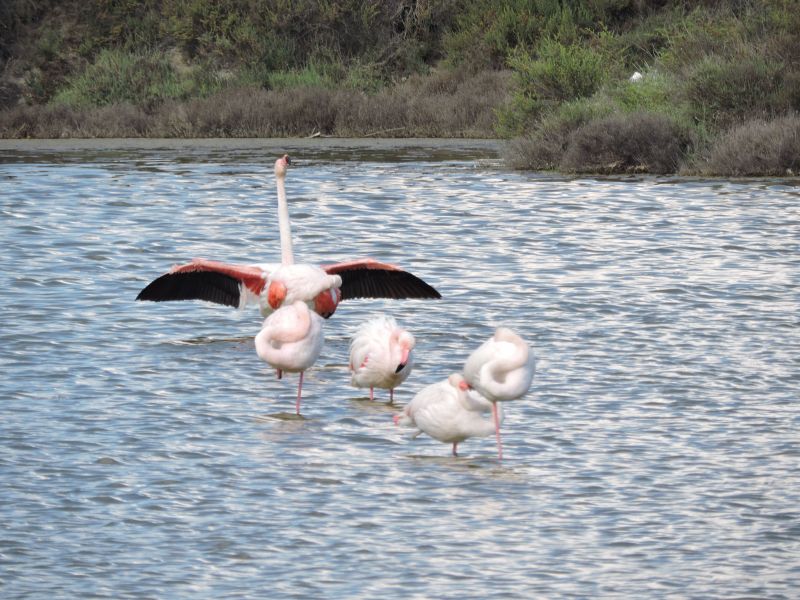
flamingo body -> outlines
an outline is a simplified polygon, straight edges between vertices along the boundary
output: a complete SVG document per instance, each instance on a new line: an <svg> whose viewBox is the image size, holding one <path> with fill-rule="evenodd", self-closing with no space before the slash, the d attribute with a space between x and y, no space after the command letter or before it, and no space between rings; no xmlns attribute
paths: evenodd
<svg viewBox="0 0 800 600"><path fill-rule="evenodd" d="M415 345L415 340L412 334L399 326L393 317L381 315L367 321L357 331L350 342L350 365L352 385L359 388L370 387L370 399L374 399L373 392L374 387L390 390L390 402L393 401L393 390L407 378L413 367L412 351Z"/></svg>
<svg viewBox="0 0 800 600"><path fill-rule="evenodd" d="M464 376L469 385L491 401L506 401L518 398L528 392L535 372L535 358L528 345L523 339L508 328L498 327L491 338L485 342L469 356L464 366Z"/></svg>
<svg viewBox="0 0 800 600"><path fill-rule="evenodd" d="M281 262L277 264L245 265L202 259L196 259L186 264L176 266L147 285L137 296L136 300L165 301L198 299L235 307L242 307L254 301L258 303L264 317L283 305L301 300L323 317L328 318L333 314L341 300L357 298L441 298L435 289L418 277L396 266L369 259L362 259L319 266L294 263L288 207L285 190L285 176L290 160L286 154L275 162L281 254Z"/></svg>
<svg viewBox="0 0 800 600"><path fill-rule="evenodd" d="M417 428L414 438L423 432L441 442L453 444L453 455L457 454L457 444L471 437L485 437L495 432L495 425L491 417L487 417L486 413L492 409L492 403L470 390L462 374L454 373L445 380L427 386L418 392L412 400L395 419L395 424ZM498 417L502 421L502 411Z"/></svg>
<svg viewBox="0 0 800 600"><path fill-rule="evenodd" d="M488 400L491 404L499 460L502 459L502 444L500 430L502 418L500 403L516 399L528 392L535 372L535 358L528 345L521 337L506 327L498 327L490 339L485 342L470 355L464 365L464 377L468 385Z"/></svg>
<svg viewBox="0 0 800 600"><path fill-rule="evenodd" d="M303 302L298 300L291 304L282 306L265 319L262 329L256 336L255 341L256 351L259 357L280 372L300 372L296 410L299 415L302 390L303 372L315 363L321 352L324 341L322 322L322 317L313 311Z"/></svg>
<svg viewBox="0 0 800 600"><path fill-rule="evenodd" d="M273 367L288 372L301 372L311 367L320 355L324 341L321 317L309 309L303 301L297 301L293 304L284 306L274 312L265 320L262 328L255 338L256 351L259 357Z"/></svg>

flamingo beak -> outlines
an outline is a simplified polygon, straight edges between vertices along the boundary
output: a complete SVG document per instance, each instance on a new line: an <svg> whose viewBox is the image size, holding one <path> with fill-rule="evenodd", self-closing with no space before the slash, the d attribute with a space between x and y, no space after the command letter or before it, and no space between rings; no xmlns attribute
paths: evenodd
<svg viewBox="0 0 800 600"><path fill-rule="evenodd" d="M403 348L401 359L400 363L396 369L395 373L398 373L407 365L409 357L410 351L408 348Z"/></svg>

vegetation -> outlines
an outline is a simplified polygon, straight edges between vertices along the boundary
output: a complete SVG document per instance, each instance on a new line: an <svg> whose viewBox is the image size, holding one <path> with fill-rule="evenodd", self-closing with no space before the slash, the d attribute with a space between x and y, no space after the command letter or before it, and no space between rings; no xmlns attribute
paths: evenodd
<svg viewBox="0 0 800 600"><path fill-rule="evenodd" d="M495 0L7 0L0 4L0 137L183 136L365 136L508 137L508 161L517 168L604 173L693 173L735 175L784 175L797 173L800 102L800 0L700 0Z"/></svg>

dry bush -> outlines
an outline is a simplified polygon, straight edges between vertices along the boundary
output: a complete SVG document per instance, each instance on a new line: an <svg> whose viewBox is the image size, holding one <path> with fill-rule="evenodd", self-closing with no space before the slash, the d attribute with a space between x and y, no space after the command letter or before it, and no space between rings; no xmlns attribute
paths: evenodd
<svg viewBox="0 0 800 600"><path fill-rule="evenodd" d="M12 138L61 138L74 137L74 133L77 129L82 117L81 112L64 106L18 106L12 109L0 113L0 136Z"/></svg>
<svg viewBox="0 0 800 600"><path fill-rule="evenodd" d="M84 138L102 137L123 138L147 137L150 129L151 118L140 108L127 103L106 106L91 110L83 110L79 112L75 123L76 131L69 136Z"/></svg>
<svg viewBox="0 0 800 600"><path fill-rule="evenodd" d="M543 170L547 171L557 169L566 150L567 141L569 137L569 132L552 129L534 131L533 134L511 139L504 149L503 155L506 162L514 169L531 170Z"/></svg>
<svg viewBox="0 0 800 600"><path fill-rule="evenodd" d="M696 169L703 174L719 176L771 176L800 175L800 115L793 114L768 121L760 120L752 120L729 130L715 140L704 158L699 159Z"/></svg>
<svg viewBox="0 0 800 600"><path fill-rule="evenodd" d="M497 120L496 112L508 101L511 77L509 71L494 71L486 70L471 74L464 73L448 81L446 85L441 85L442 78L435 76L431 82L411 79L397 91L408 95L409 111L409 135L435 137L441 136L460 137L494 137Z"/></svg>
<svg viewBox="0 0 800 600"><path fill-rule="evenodd" d="M117 104L99 108L83 109L76 109L63 105L21 106L0 112L0 138L83 138L106 137L144 137L150 134L150 118L142 110L129 104Z"/></svg>
<svg viewBox="0 0 800 600"><path fill-rule="evenodd" d="M336 135L346 137L372 136L381 137L402 137L407 135L409 107L407 97L388 90L384 90L373 95L368 95L363 93L347 94L336 94L336 118L335 129Z"/></svg>
<svg viewBox="0 0 800 600"><path fill-rule="evenodd" d="M573 172L616 173L675 173L691 147L690 135L668 117L653 113L641 113L618 114L591 121L575 130L569 137L566 150L559 166L561 170Z"/></svg>
<svg viewBox="0 0 800 600"><path fill-rule="evenodd" d="M356 90L309 86L270 90L250 88L229 88L206 98L197 98L186 101L168 100L147 111L124 103L101 107L73 108L62 105L17 108L0 112L0 137L301 137L316 133L340 136L429 137L494 137L495 111L507 98L510 78L508 72L487 72L449 77L441 74L432 81L414 77L397 86L371 94Z"/></svg>
<svg viewBox="0 0 800 600"><path fill-rule="evenodd" d="M183 103L173 102L164 104L156 113L154 129L158 135L169 137L270 137L305 136L315 132L331 133L335 122L332 98L335 92L322 88L295 88L273 91L257 90L249 88L238 88L226 90L208 98L196 99Z"/></svg>
<svg viewBox="0 0 800 600"><path fill-rule="evenodd" d="M18 106L0 111L0 138L22 138L33 137L33 132L35 119L31 116L34 109L24 106Z"/></svg>
<svg viewBox="0 0 800 600"><path fill-rule="evenodd" d="M573 132L590 122L608 117L617 110L615 105L607 96L597 96L591 99L582 99L563 104L558 110L545 116L525 135L512 139L506 147L504 153L506 161L515 169L547 170L558 170L567 149Z"/></svg>

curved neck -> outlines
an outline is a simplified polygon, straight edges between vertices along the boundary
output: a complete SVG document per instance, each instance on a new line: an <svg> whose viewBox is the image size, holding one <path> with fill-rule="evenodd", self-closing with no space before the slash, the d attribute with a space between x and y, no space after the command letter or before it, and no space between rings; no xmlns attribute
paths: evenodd
<svg viewBox="0 0 800 600"><path fill-rule="evenodd" d="M281 264L288 265L294 264L289 213L285 189L285 176L277 176L278 213L281 249Z"/></svg>
<svg viewBox="0 0 800 600"><path fill-rule="evenodd" d="M493 375L497 378L502 378L506 373L525 366L528 362L530 350L527 344L518 336L510 332L509 336L496 335L496 341L504 341L511 344L514 348L514 352L509 356L504 357L505 361L498 358L492 361L489 367Z"/></svg>

